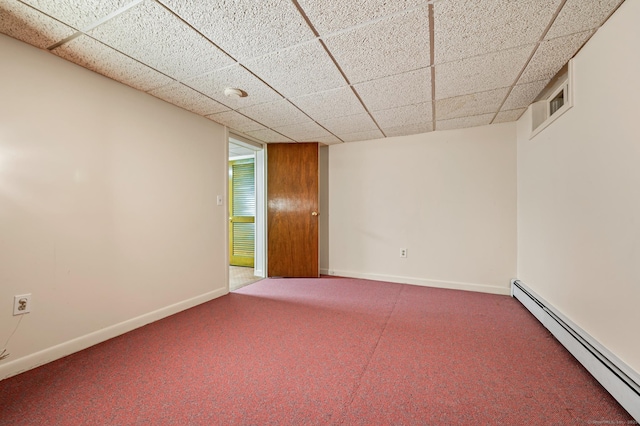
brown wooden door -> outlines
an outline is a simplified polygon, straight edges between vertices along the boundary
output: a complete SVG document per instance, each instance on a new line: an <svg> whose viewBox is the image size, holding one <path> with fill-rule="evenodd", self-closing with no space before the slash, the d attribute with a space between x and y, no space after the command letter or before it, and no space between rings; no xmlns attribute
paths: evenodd
<svg viewBox="0 0 640 426"><path fill-rule="evenodd" d="M319 277L318 253L318 143L279 143L277 144L267 144L267 211L268 277Z"/></svg>

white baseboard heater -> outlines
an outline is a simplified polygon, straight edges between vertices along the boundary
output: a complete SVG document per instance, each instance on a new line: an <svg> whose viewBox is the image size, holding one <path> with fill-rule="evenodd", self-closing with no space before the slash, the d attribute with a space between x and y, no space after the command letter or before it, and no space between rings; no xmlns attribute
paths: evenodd
<svg viewBox="0 0 640 426"><path fill-rule="evenodd" d="M640 378L638 374L600 344L583 330L565 317L527 287L520 280L511 280L511 294L523 304L555 337L631 415L636 421L640 422Z"/></svg>

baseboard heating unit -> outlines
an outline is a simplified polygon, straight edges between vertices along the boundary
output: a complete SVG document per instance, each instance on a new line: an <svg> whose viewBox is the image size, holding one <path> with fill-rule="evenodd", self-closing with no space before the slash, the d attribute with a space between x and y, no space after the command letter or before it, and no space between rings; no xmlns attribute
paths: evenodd
<svg viewBox="0 0 640 426"><path fill-rule="evenodd" d="M640 422L640 378L638 374L571 321L565 317L532 291L525 284L518 280L511 280L511 294L523 304L590 373L631 415L636 421Z"/></svg>

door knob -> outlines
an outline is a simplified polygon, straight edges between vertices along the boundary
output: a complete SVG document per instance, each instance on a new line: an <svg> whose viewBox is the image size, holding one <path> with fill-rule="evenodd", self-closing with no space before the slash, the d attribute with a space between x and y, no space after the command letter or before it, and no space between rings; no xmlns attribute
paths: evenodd
<svg viewBox="0 0 640 426"><path fill-rule="evenodd" d="M311 213L312 216L318 216L319 214L319 213L314 211L314 212Z"/></svg>

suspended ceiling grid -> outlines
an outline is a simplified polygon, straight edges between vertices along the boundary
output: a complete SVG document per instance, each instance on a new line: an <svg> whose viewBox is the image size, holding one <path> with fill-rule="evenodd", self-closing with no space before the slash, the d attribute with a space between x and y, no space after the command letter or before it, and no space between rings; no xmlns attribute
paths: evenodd
<svg viewBox="0 0 640 426"><path fill-rule="evenodd" d="M232 131L262 142L297 142L314 141L331 144L477 126L516 120L546 85L624 0L353 0L0 0L0 32L48 51L60 57L229 127ZM230 98L223 95L226 87L240 88L249 94L244 98Z"/></svg>

